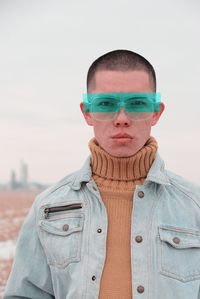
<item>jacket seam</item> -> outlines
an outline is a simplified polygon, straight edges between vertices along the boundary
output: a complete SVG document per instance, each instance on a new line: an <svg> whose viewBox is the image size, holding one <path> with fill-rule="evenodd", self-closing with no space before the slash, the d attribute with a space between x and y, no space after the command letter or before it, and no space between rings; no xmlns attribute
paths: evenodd
<svg viewBox="0 0 200 299"><path fill-rule="evenodd" d="M186 196L190 199L200 208L200 204L191 196L184 191L180 186L178 186L175 184L170 180L171 185L175 187L176 189L180 191Z"/></svg>
<svg viewBox="0 0 200 299"><path fill-rule="evenodd" d="M157 202L154 203L152 209L151 217L149 222L150 225L149 226L151 229L151 241L153 238L152 239L153 234L153 230L152 230L154 218L157 207L161 204L161 200L162 190L160 190L160 193L159 191ZM146 262L148 263L148 274L151 273L151 271L149 271L153 268L152 265L152 257L153 259L152 250L152 243L149 244L151 244L149 252L149 255L150 261ZM149 274L148 277L148 298L151 298L150 291L150 279L152 279L152 277L149 277Z"/></svg>
<svg viewBox="0 0 200 299"><path fill-rule="evenodd" d="M90 206L90 210L88 207L87 211L88 209L88 227L89 225L88 229L92 228L91 227L91 215L90 213L91 209L90 202L86 193L84 189L85 187L86 186L82 187L81 186L82 191L84 194L87 200L87 204ZM86 262L89 262L90 250L89 243L90 245L90 234L91 236L90 232L88 235L89 235L87 244L88 254L88 259L87 257L88 261ZM87 284L86 282L85 295L83 298L87 298L88 290L88 283ZM87 271L85 271L87 280L87 283L88 281L89 274L88 276L89 267L87 267Z"/></svg>

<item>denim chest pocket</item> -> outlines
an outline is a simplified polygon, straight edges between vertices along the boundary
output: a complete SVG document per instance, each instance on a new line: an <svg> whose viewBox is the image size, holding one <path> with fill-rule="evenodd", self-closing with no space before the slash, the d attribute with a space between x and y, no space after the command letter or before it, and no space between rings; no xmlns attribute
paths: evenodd
<svg viewBox="0 0 200 299"><path fill-rule="evenodd" d="M59 268L63 268L67 267L69 263L75 262L79 262L81 259L81 254L82 238L84 219L84 213L72 213L74 212L62 215L58 217L51 217L48 219L44 219L39 221L39 227L40 231L41 239L47 258L49 265L54 266Z"/></svg>
<svg viewBox="0 0 200 299"><path fill-rule="evenodd" d="M158 228L159 232L158 240L159 252L159 261L160 273L172 278L185 282L191 281L196 279L200 279L200 231L193 229L188 229L176 227L168 226L162 226Z"/></svg>

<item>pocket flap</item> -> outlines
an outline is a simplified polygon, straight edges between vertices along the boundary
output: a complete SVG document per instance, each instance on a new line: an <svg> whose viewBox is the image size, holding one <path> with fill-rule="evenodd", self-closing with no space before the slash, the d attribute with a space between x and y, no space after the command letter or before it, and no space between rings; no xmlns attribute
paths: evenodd
<svg viewBox="0 0 200 299"><path fill-rule="evenodd" d="M39 226L45 231L49 233L57 235L64 236L70 235L70 234L75 232L82 231L83 229L83 215L76 215L78 216L69 217L69 216L63 219L49 220L42 220L39 222Z"/></svg>
<svg viewBox="0 0 200 299"><path fill-rule="evenodd" d="M172 246L179 249L189 248L196 247L200 247L200 231L192 229L188 229L175 227L167 226L162 226L158 228L160 240L168 243Z"/></svg>

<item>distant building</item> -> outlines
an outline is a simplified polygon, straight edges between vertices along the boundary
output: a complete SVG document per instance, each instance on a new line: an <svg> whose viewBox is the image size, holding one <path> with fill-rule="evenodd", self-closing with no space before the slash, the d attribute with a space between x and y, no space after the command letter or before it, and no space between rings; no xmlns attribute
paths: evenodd
<svg viewBox="0 0 200 299"><path fill-rule="evenodd" d="M17 188L18 186L17 180L16 177L16 173L13 169L11 172L10 179L10 188L13 190Z"/></svg>
<svg viewBox="0 0 200 299"><path fill-rule="evenodd" d="M8 183L4 184L0 184L0 190L12 190L16 191L21 190L38 191L42 191L50 186L47 184L42 184L38 182L30 182L28 179L28 164L26 164L22 159L20 162L19 175L19 179L17 179L16 171L15 170L11 170L10 175L10 179Z"/></svg>
<svg viewBox="0 0 200 299"><path fill-rule="evenodd" d="M21 160L20 165L20 183L21 187L26 188L28 185L28 165Z"/></svg>

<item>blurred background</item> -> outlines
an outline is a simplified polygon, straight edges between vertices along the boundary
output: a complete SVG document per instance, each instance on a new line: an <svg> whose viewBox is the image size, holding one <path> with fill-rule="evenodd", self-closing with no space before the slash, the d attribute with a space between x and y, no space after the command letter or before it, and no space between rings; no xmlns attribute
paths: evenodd
<svg viewBox="0 0 200 299"><path fill-rule="evenodd" d="M199 83L200 79L200 2L196 0L141 1L125 0L86 0L82 1L70 0L0 0L0 143L0 284L1 297L13 259L18 232L25 216L36 195L49 185L54 183L67 174L80 168L89 153L88 143L93 134L93 129L86 124L79 108L83 92L86 92L86 77L89 66L98 57L106 52L116 49L128 49L139 53L149 60L155 68L157 74L158 88L166 108L157 126L152 128L152 134L158 141L160 154L164 159L167 168L196 183L200 184L200 115Z"/></svg>

